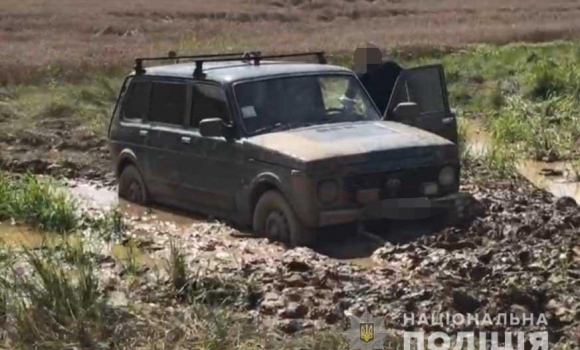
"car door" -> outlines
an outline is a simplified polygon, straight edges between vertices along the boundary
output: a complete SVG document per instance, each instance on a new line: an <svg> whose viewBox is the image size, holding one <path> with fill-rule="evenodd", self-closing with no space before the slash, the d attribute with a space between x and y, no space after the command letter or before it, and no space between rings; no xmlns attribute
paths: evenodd
<svg viewBox="0 0 580 350"><path fill-rule="evenodd" d="M400 103L412 102L418 105L418 118L414 119L412 125L439 135L452 141L457 143L457 122L454 114L450 109L443 67L440 65L432 65L408 69L402 71L397 80L389 101L384 117L387 120L392 120L404 122L407 121L397 120L395 110Z"/></svg>
<svg viewBox="0 0 580 350"><path fill-rule="evenodd" d="M180 158L181 134L184 128L189 102L188 86L186 81L159 77L151 80L151 87L148 120L150 126L147 137L147 141L149 149L148 158L149 191L160 202L179 206L180 192L184 177L182 159Z"/></svg>
<svg viewBox="0 0 580 350"><path fill-rule="evenodd" d="M225 92L222 86L208 82L194 82L192 86L191 109L186 130L182 133L181 144L181 152L183 156L182 168L188 175L184 180L182 193L187 196L187 201L204 207L203 211L221 214L231 212L235 207L235 195L241 183L240 168L242 159L241 145L234 140L227 140L222 137L203 137L199 132L199 124L201 120L211 118L220 118L226 123L231 123L231 116Z"/></svg>

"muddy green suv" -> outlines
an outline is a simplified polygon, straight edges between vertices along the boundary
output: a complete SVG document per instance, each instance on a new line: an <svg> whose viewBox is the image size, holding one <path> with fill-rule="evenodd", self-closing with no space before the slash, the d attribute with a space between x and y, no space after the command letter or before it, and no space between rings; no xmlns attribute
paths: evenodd
<svg viewBox="0 0 580 350"><path fill-rule="evenodd" d="M397 79L384 114L380 113L356 75L350 69L326 64L322 53L313 53L319 63L299 63L280 59L304 54L269 56L255 54L239 54L137 59L135 70L124 82L109 130L110 149L121 197L143 204L153 201L226 219L252 228L256 233L293 245L309 244L316 228L377 219L410 219L462 213L463 197L459 192L459 169L455 115L450 112L442 68L434 66L403 70ZM153 67L144 67L149 60L170 60L171 64Z"/></svg>

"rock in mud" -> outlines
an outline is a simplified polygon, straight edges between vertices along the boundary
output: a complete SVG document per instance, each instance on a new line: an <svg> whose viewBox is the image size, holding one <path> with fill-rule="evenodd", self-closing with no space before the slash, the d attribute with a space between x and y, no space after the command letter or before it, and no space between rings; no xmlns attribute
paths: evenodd
<svg viewBox="0 0 580 350"><path fill-rule="evenodd" d="M466 292L462 291L454 291L452 294L452 305L455 310L461 313L472 313L476 311L482 304L478 299Z"/></svg>
<svg viewBox="0 0 580 350"><path fill-rule="evenodd" d="M278 329L279 329L283 332L289 335L295 334L297 332L303 329L304 327L303 321L294 319L290 320L286 319L287 320L280 320L277 325Z"/></svg>
<svg viewBox="0 0 580 350"><path fill-rule="evenodd" d="M309 309L308 307L302 304L295 302L290 302L286 307L286 308L281 311L279 315L281 318L288 319L300 319L305 318L305 317L308 313Z"/></svg>
<svg viewBox="0 0 580 350"><path fill-rule="evenodd" d="M284 282L287 286L292 287L303 287L307 285L307 284L304 278L299 274L295 273L290 276L291 277L286 278Z"/></svg>
<svg viewBox="0 0 580 350"><path fill-rule="evenodd" d="M574 198L563 196L565 197L561 197L556 200L555 205L558 210L565 210L571 208L576 208L578 207L577 203Z"/></svg>

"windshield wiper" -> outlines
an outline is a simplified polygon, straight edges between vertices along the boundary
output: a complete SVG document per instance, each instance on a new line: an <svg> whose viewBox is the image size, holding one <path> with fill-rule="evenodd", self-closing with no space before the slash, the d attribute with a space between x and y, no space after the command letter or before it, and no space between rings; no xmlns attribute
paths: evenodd
<svg viewBox="0 0 580 350"><path fill-rule="evenodd" d="M313 123L307 122L301 122L299 123L276 123L276 124L261 128L258 129L253 132L254 136L255 135L267 132L273 132L287 130L299 127L311 125Z"/></svg>

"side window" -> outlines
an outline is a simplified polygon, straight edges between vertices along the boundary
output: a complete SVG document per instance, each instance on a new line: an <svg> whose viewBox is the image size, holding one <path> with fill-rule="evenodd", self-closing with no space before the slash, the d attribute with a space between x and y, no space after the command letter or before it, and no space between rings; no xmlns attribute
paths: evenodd
<svg viewBox="0 0 580 350"><path fill-rule="evenodd" d="M184 118L185 108L187 101L187 91L185 83L161 82L153 82L151 85L151 91L149 115L149 121L178 125L182 125Z"/></svg>
<svg viewBox="0 0 580 350"><path fill-rule="evenodd" d="M435 67L431 67L416 71L411 71L407 81L407 89L409 96L409 100L417 103L420 109L421 113L438 112L444 111L445 107L440 70Z"/></svg>
<svg viewBox="0 0 580 350"><path fill-rule="evenodd" d="M123 106L122 118L126 120L133 121L137 121L142 120L145 116L147 112L148 108L150 85L148 82L138 82L133 81L130 85L128 89L127 94Z"/></svg>
<svg viewBox="0 0 580 350"><path fill-rule="evenodd" d="M224 122L229 123L230 119L225 92L218 86L206 84L197 84L193 86L190 126L196 128L199 126L199 122L203 119L212 118L221 118Z"/></svg>
<svg viewBox="0 0 580 350"><path fill-rule="evenodd" d="M388 113L391 113L396 106L402 102L415 102L419 107L421 114L443 112L447 110L446 98L444 94L445 82L442 73L442 68L439 66L428 66L424 67L419 67L406 70L400 75L388 105Z"/></svg>

